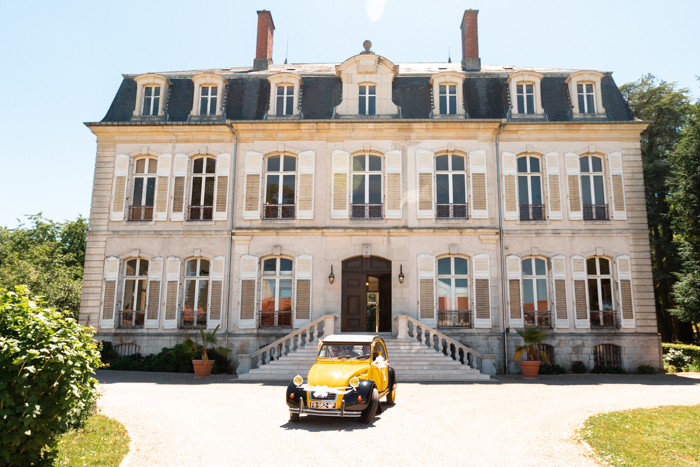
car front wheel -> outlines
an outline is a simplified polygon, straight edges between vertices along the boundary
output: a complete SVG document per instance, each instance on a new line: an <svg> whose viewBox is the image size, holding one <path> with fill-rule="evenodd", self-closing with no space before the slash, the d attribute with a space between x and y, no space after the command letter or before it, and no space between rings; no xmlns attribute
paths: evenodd
<svg viewBox="0 0 700 467"><path fill-rule="evenodd" d="M372 389L372 393L370 402L365 410L361 414L359 421L364 424L370 423L375 417L379 403L379 396L376 387Z"/></svg>

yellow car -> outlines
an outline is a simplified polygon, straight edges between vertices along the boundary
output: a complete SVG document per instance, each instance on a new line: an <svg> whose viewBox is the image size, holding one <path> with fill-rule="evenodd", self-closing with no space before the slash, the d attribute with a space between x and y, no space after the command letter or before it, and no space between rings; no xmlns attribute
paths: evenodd
<svg viewBox="0 0 700 467"><path fill-rule="evenodd" d="M363 423L370 423L377 413L382 413L380 398L385 397L387 404L394 405L397 385L395 371L389 364L385 343L380 337L373 335L332 335L322 339L319 345L319 351L316 362L310 370L306 382L301 375L297 375L289 385L286 392L286 401L290 411L290 420L297 423L301 414L325 416L356 417Z"/></svg>

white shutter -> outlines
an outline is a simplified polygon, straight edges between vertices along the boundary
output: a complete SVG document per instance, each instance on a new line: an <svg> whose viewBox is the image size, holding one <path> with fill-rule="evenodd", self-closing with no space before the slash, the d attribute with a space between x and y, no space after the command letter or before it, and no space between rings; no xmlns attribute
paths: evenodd
<svg viewBox="0 0 700 467"><path fill-rule="evenodd" d="M502 156L503 189L504 203L504 218L507 220L519 220L519 208L517 182L516 156L514 153L504 152Z"/></svg>
<svg viewBox="0 0 700 467"><path fill-rule="evenodd" d="M112 197L112 206L110 218L111 221L123 221L124 219L126 207L126 194L129 165L129 156L124 154L118 154L115 159L114 179Z"/></svg>
<svg viewBox="0 0 700 467"><path fill-rule="evenodd" d="M245 155L245 189L243 204L243 219L260 219L260 204L263 160L263 156L260 152L247 151Z"/></svg>
<svg viewBox="0 0 700 467"><path fill-rule="evenodd" d="M557 152L549 152L545 157L547 177L548 197L549 220L563 220L561 201L560 176L559 163L559 157Z"/></svg>
<svg viewBox="0 0 700 467"><path fill-rule="evenodd" d="M627 220L624 186L623 171L621 153L619 152L615 152L608 155L608 163L610 174L611 198L612 204L611 208L613 220Z"/></svg>
<svg viewBox="0 0 700 467"><path fill-rule="evenodd" d="M385 153L385 178L386 182L385 199L385 218L390 219L401 219L402 217L402 161L402 154L400 150L392 150Z"/></svg>
<svg viewBox="0 0 700 467"><path fill-rule="evenodd" d="M572 275L574 287L574 302L575 328L590 328L588 296L585 258L583 256L575 255L572 258Z"/></svg>
<svg viewBox="0 0 700 467"><path fill-rule="evenodd" d="M577 154L573 153L566 153L565 157L568 191L570 220L582 220L583 216L580 183L580 173L579 158Z"/></svg>
<svg viewBox="0 0 700 467"><path fill-rule="evenodd" d="M252 329L256 327L257 307L257 295L258 289L257 285L258 267L258 257L253 255L242 255L240 261L239 296L239 328L246 329Z"/></svg>
<svg viewBox="0 0 700 467"><path fill-rule="evenodd" d="M423 149L418 149L416 152L418 184L417 218L422 219L435 219L434 204L434 153Z"/></svg>
<svg viewBox="0 0 700 467"><path fill-rule="evenodd" d="M490 291L490 259L488 253L481 253L473 256L474 296L474 328L492 328L491 314Z"/></svg>
<svg viewBox="0 0 700 467"><path fill-rule="evenodd" d="M177 154L176 153L173 172L174 176L173 198L171 220L174 221L183 221L185 218L185 195L187 172L188 156L184 154Z"/></svg>
<svg viewBox="0 0 700 467"><path fill-rule="evenodd" d="M509 300L509 320L511 327L520 328L524 327L522 289L521 257L514 255L508 255L507 260L508 294Z"/></svg>
<svg viewBox="0 0 700 467"><path fill-rule="evenodd" d="M156 221L167 221L167 214L169 194L169 184L171 169L172 154L164 154L158 157L157 170L157 185L153 218Z"/></svg>
<svg viewBox="0 0 700 467"><path fill-rule="evenodd" d="M180 271L182 260L177 257L172 256L167 259L166 279L165 312L163 329L176 329L178 316L180 283Z"/></svg>
<svg viewBox="0 0 700 467"><path fill-rule="evenodd" d="M551 319L554 320L556 328L569 328L568 307L568 299L566 281L566 260L564 255L556 255L552 257L552 299L553 309L551 313Z"/></svg>
<svg viewBox="0 0 700 467"><path fill-rule="evenodd" d="M295 257L295 282L294 291L295 289L294 317L293 324L294 328L300 328L310 323L312 312L312 264L312 254L305 254Z"/></svg>
<svg viewBox="0 0 700 467"><path fill-rule="evenodd" d="M207 322L207 329L213 329L222 322L222 314L224 274L225 257L221 256L217 256L211 259L211 271L210 276L211 282L209 306L209 314Z"/></svg>
<svg viewBox="0 0 700 467"><path fill-rule="evenodd" d="M213 217L214 220L226 220L228 216L229 181L230 171L230 154L220 154L216 159L216 184L215 201Z"/></svg>
<svg viewBox="0 0 700 467"><path fill-rule="evenodd" d="M161 293L163 261L163 257L157 257L150 260L148 270L148 278L149 282L148 287L148 295L146 309L145 328L150 328L157 329L159 326L159 313L161 302Z"/></svg>
<svg viewBox="0 0 700 467"><path fill-rule="evenodd" d="M348 176L350 159L349 158L349 153L341 150L334 150L332 153L332 175L331 218L336 219L347 219L349 215L348 202Z"/></svg>
<svg viewBox="0 0 700 467"><path fill-rule="evenodd" d="M419 303L419 320L428 326L436 327L436 307L435 284L436 273L435 266L435 256L423 253L418 255L418 269L419 273L418 277Z"/></svg>
<svg viewBox="0 0 700 467"><path fill-rule="evenodd" d="M615 260L617 267L617 275L619 298L619 315L622 328L635 328L633 298L632 291L631 266L630 257L627 255L619 255Z"/></svg>
<svg viewBox="0 0 700 467"><path fill-rule="evenodd" d="M118 257L111 256L106 258L104 269L104 283L101 306L102 312L100 323L100 327L109 329L114 328L115 324L116 304L118 278L120 269L121 261Z"/></svg>
<svg viewBox="0 0 700 467"><path fill-rule="evenodd" d="M487 188L486 167L486 154L485 150L478 150L469 153L470 171L470 184L471 192L472 218L488 218Z"/></svg>
<svg viewBox="0 0 700 467"><path fill-rule="evenodd" d="M297 219L313 219L314 215L314 188L315 166L315 151L310 150L299 153L298 157L298 181L296 193L297 212L296 215Z"/></svg>

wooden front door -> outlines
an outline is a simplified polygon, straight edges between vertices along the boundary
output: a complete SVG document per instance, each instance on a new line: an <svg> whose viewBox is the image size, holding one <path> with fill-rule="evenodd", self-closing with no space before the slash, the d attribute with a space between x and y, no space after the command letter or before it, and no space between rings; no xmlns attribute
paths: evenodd
<svg viewBox="0 0 700 467"><path fill-rule="evenodd" d="M367 299L366 274L344 274L342 278L342 293L343 297L341 314L342 318L341 327L341 332L366 332Z"/></svg>

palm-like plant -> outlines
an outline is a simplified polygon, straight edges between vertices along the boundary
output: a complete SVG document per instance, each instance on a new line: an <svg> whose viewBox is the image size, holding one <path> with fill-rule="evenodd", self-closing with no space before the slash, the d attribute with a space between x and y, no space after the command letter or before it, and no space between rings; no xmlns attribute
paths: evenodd
<svg viewBox="0 0 700 467"><path fill-rule="evenodd" d="M539 360L549 365L549 361L547 355L540 350L539 344L549 336L544 330L537 328L526 328L524 329L517 329L516 332L524 339L524 345L520 345L516 346L514 360L518 360L526 352L528 361L537 361Z"/></svg>
<svg viewBox="0 0 700 467"><path fill-rule="evenodd" d="M200 345L195 341L188 337L185 341L184 344L188 350L197 352L202 351L202 359L205 365L208 365L209 361L207 350L213 350L221 355L225 355L231 352L230 349L218 345L218 337L215 335L219 328L218 324L214 330L205 332L201 327L200 332L202 341L202 345Z"/></svg>

